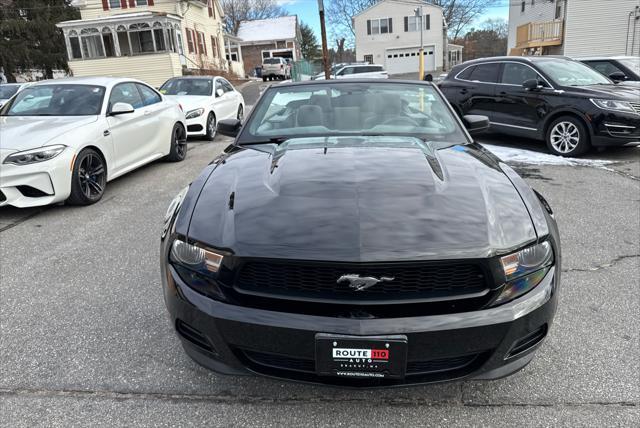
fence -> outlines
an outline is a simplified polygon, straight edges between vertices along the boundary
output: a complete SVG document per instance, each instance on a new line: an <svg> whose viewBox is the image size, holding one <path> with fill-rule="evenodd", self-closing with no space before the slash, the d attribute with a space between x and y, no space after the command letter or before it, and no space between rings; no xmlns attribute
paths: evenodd
<svg viewBox="0 0 640 428"><path fill-rule="evenodd" d="M292 62L291 75L292 81L298 81L311 80L311 78L315 73L315 67L311 62L304 60Z"/></svg>

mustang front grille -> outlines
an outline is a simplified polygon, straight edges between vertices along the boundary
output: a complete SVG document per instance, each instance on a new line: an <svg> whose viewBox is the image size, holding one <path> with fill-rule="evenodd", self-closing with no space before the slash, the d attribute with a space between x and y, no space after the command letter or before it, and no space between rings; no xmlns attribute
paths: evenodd
<svg viewBox="0 0 640 428"><path fill-rule="evenodd" d="M462 262L355 263L307 262L248 260L240 266L235 282L235 288L238 292L266 297L281 298L296 300L344 302L346 303L383 301L387 303L396 300L429 301L450 300L479 297L488 293L490 288L483 269L477 264Z"/></svg>

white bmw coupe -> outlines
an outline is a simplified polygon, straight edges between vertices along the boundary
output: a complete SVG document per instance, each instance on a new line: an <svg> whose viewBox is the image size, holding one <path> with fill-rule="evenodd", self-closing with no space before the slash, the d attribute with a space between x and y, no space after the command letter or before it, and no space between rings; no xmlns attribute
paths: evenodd
<svg viewBox="0 0 640 428"><path fill-rule="evenodd" d="M160 89L161 93L183 106L186 115L188 136L197 136L204 137L209 140L213 140L217 131L217 122L224 119L235 119L242 120L244 113L245 104L242 94L238 91L224 78L215 76L191 76L172 78L165 82Z"/></svg>
<svg viewBox="0 0 640 428"><path fill-rule="evenodd" d="M181 106L167 99L145 83L131 79L97 77L93 78L74 78L45 81L26 87L0 109L0 206L30 207L62 202L77 205L93 204L102 198L107 182L152 161L162 158L171 161L182 161L186 156L186 120Z"/></svg>

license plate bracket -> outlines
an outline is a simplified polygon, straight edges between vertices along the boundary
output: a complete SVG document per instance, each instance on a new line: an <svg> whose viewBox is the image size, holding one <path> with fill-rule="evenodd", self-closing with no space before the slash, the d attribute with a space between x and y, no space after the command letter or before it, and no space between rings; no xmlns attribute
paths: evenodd
<svg viewBox="0 0 640 428"><path fill-rule="evenodd" d="M406 336L402 335L374 336L356 336L319 333L315 337L316 373L321 376L333 376L355 378L374 378L403 379L406 371L408 342Z"/></svg>

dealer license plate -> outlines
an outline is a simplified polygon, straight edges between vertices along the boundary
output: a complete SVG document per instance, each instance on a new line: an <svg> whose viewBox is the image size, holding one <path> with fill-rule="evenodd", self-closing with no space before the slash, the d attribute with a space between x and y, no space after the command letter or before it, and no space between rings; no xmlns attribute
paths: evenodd
<svg viewBox="0 0 640 428"><path fill-rule="evenodd" d="M407 353L407 337L402 335L384 336L349 336L318 333L315 338L316 371L319 375L358 378L382 378L401 379L405 376Z"/></svg>

